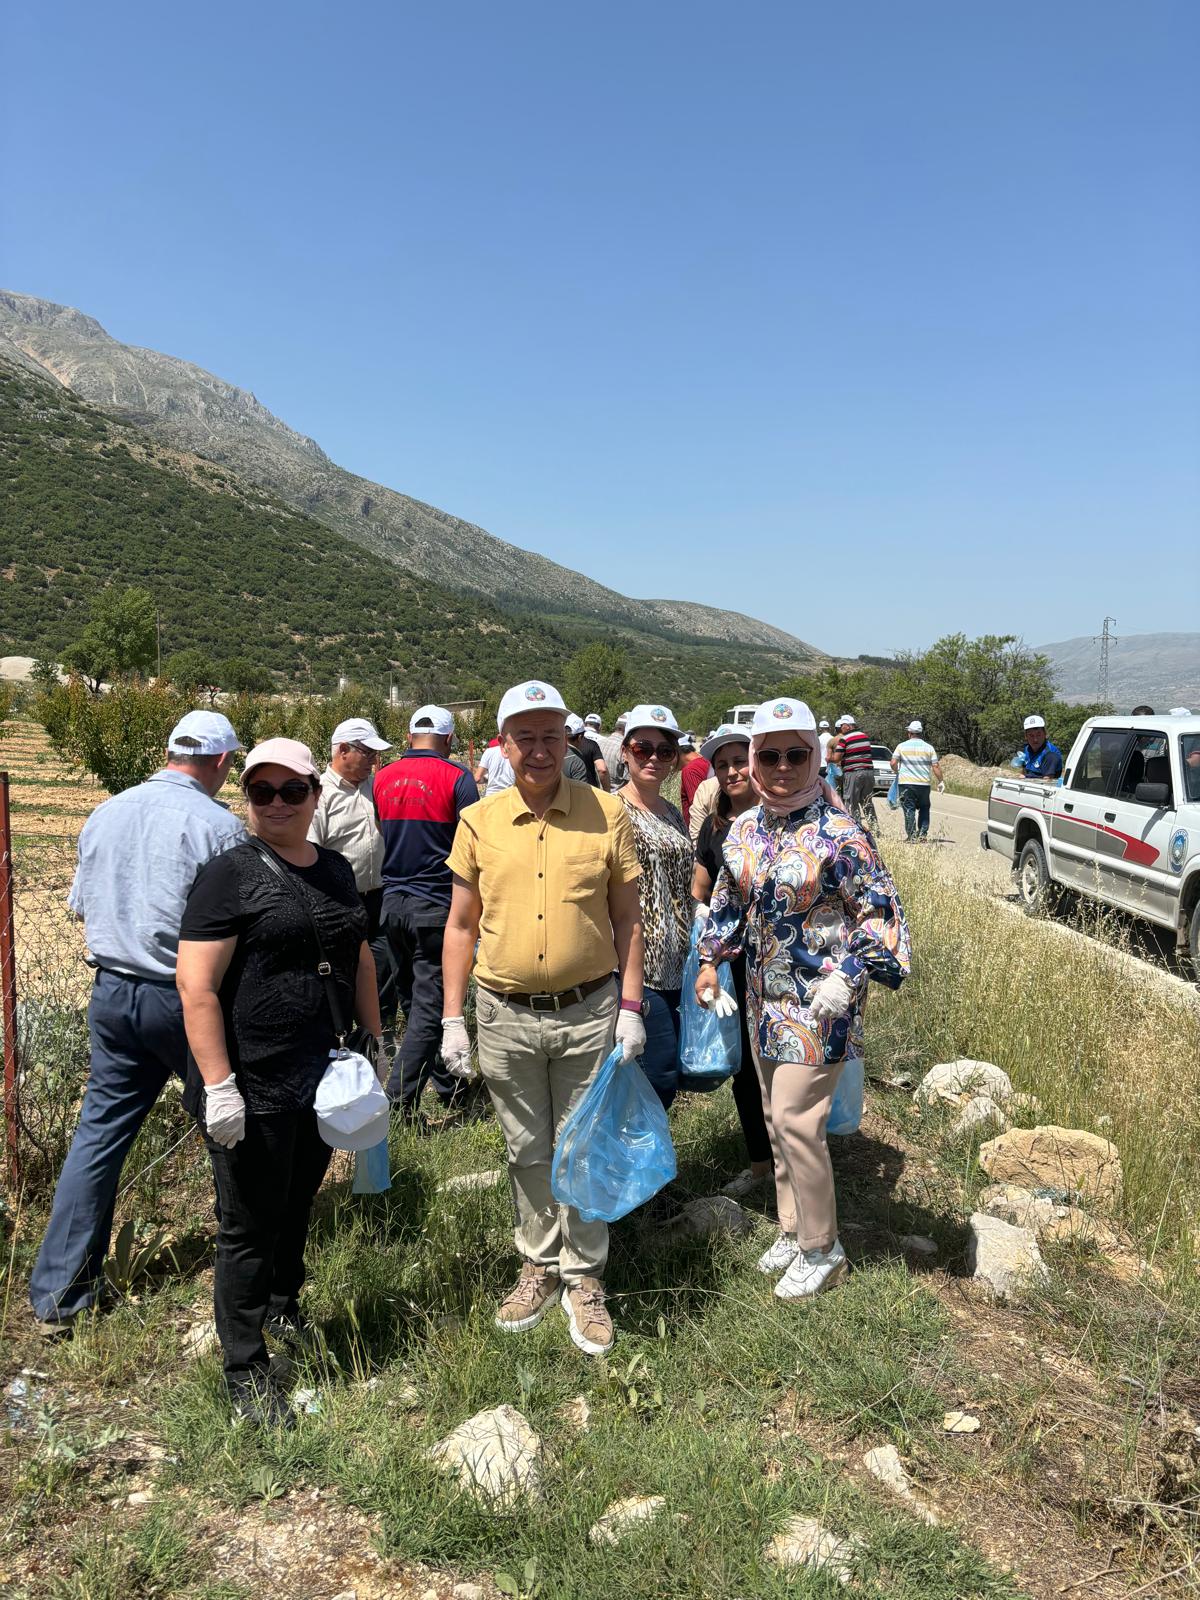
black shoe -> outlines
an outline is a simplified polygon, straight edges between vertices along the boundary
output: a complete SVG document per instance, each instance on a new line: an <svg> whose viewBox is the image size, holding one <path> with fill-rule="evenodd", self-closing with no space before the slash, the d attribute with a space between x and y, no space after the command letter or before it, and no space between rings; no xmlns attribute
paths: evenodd
<svg viewBox="0 0 1200 1600"><path fill-rule="evenodd" d="M313 1325L300 1311L292 1313L279 1313L268 1317L264 1324L264 1332L285 1350L294 1355L313 1349L318 1341L318 1334Z"/></svg>
<svg viewBox="0 0 1200 1600"><path fill-rule="evenodd" d="M268 1374L255 1373L226 1380L234 1416L255 1426L290 1431L296 1427L296 1419L287 1397Z"/></svg>

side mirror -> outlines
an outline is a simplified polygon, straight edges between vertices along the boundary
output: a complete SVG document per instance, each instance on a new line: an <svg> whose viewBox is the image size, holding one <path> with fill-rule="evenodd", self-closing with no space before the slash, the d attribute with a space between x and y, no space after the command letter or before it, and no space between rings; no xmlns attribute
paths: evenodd
<svg viewBox="0 0 1200 1600"><path fill-rule="evenodd" d="M1158 782L1141 782L1135 786L1134 798L1137 802L1159 808L1169 806L1171 798L1170 784Z"/></svg>

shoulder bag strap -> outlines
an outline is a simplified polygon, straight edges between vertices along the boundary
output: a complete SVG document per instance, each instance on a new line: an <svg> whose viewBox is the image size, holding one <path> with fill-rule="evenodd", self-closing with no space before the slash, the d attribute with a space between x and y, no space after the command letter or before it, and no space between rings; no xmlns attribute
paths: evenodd
<svg viewBox="0 0 1200 1600"><path fill-rule="evenodd" d="M254 838L250 842L256 854L280 880L305 911L312 929L318 957L317 972L323 981L334 1027L340 1046L344 1047L348 1032L333 976L332 966L327 957L313 910L309 901L271 851Z"/></svg>

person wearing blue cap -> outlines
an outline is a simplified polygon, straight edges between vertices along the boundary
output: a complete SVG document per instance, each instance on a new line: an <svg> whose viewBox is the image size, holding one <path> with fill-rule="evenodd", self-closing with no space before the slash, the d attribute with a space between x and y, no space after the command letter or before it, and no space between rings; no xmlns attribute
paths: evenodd
<svg viewBox="0 0 1200 1600"><path fill-rule="evenodd" d="M244 824L214 798L227 780L239 742L231 723L219 712L196 710L186 714L169 734L166 766L147 780L103 802L86 820L78 841L78 864L67 904L82 919L95 977L88 1009L90 1068L79 1123L57 1184L50 1220L31 1276L30 1295L39 1331L48 1337L67 1332L75 1318L98 1301L123 1160L170 1076L185 1074L187 1050L181 1006L175 984L179 930L187 896L202 865L246 838Z"/></svg>

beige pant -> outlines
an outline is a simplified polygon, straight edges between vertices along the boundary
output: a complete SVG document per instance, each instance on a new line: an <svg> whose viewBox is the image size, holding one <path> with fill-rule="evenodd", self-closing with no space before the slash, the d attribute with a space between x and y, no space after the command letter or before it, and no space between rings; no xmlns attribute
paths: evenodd
<svg viewBox="0 0 1200 1600"><path fill-rule="evenodd" d="M559 1206L551 1191L551 1167L558 1130L611 1049L619 1003L615 985L610 985L557 1012L535 1012L479 989L476 1004L479 1064L507 1145L509 1178L516 1215L515 1247L526 1260L558 1273L567 1284L586 1276L602 1277L608 1255L608 1225L602 1221L584 1222L574 1208Z"/></svg>
<svg viewBox="0 0 1200 1600"><path fill-rule="evenodd" d="M754 1061L762 1090L766 1123L773 1153L779 1226L785 1233L794 1234L801 1249L828 1250L837 1238L837 1217L833 1175L826 1138L826 1127L842 1063L814 1065L760 1059L755 1049Z"/></svg>

